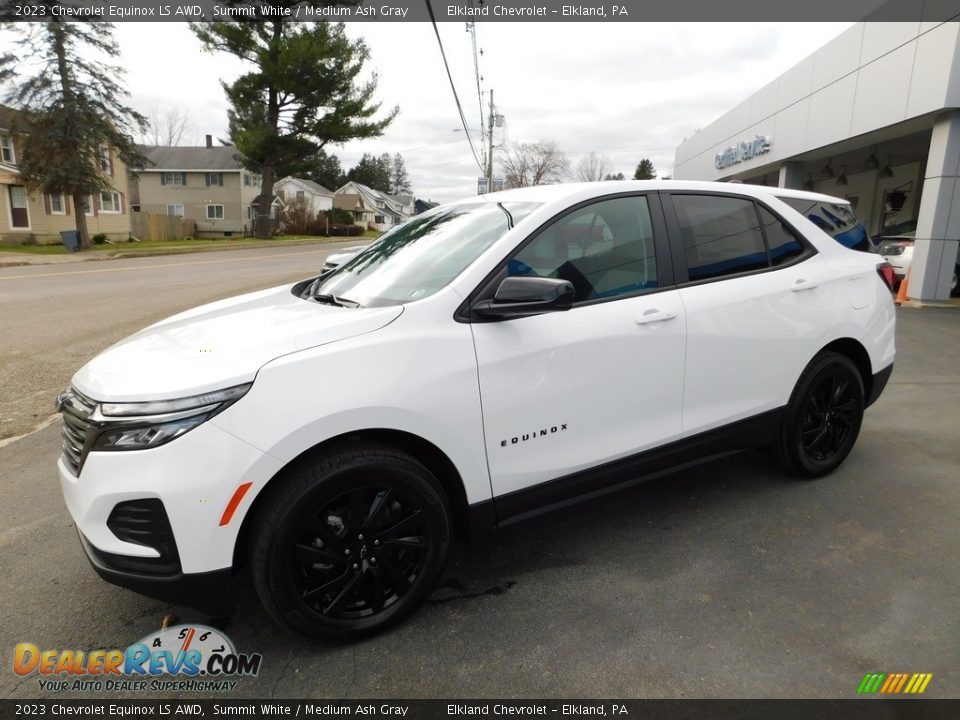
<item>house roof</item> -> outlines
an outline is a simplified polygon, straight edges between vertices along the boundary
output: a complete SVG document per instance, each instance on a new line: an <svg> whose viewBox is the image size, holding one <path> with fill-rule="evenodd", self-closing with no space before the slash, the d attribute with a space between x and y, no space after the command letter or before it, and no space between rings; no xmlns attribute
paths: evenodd
<svg viewBox="0 0 960 720"><path fill-rule="evenodd" d="M14 108L0 104L0 128L9 130L13 125L15 121L22 113Z"/></svg>
<svg viewBox="0 0 960 720"><path fill-rule="evenodd" d="M412 205L414 201L414 196L411 194L397 194L393 195L386 195L393 199L402 206Z"/></svg>
<svg viewBox="0 0 960 720"><path fill-rule="evenodd" d="M373 210L365 207L363 203L362 198L359 194L349 193L338 193L334 195L333 202L334 207L350 211L361 210L365 210L369 212L373 212Z"/></svg>
<svg viewBox="0 0 960 720"><path fill-rule="evenodd" d="M146 156L149 161L143 171L187 171L192 170L205 171L240 171L242 168L237 149L232 146L207 147L203 146L139 146L139 150Z"/></svg>
<svg viewBox="0 0 960 720"><path fill-rule="evenodd" d="M298 178L287 176L276 183L278 184L289 181L290 182L296 183L310 190L316 194L331 196L335 194L330 190L324 186L309 179L303 178Z"/></svg>
<svg viewBox="0 0 960 720"><path fill-rule="evenodd" d="M385 210L404 219L408 216L404 213L401 205L394 197L378 191L365 185L352 181L350 181L336 191L336 195L351 193L359 194L364 200L366 204L372 208ZM377 204L379 202L383 204L383 208L379 208Z"/></svg>

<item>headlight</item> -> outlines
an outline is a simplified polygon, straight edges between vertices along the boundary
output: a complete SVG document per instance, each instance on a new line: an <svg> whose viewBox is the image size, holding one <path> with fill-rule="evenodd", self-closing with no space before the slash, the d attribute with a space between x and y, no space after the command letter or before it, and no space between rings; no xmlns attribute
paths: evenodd
<svg viewBox="0 0 960 720"><path fill-rule="evenodd" d="M220 412L243 396L251 388L252 382L218 391L174 400L128 403L101 403L97 417L91 418L101 429L93 445L93 450L137 450L158 447L186 433Z"/></svg>

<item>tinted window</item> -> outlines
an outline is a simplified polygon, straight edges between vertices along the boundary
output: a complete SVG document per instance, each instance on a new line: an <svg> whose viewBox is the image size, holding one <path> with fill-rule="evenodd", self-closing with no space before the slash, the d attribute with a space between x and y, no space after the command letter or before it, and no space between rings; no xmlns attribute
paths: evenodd
<svg viewBox="0 0 960 720"><path fill-rule="evenodd" d="M767 241L771 265L776 266L786 264L803 254L804 249L792 230L762 206L759 209Z"/></svg>
<svg viewBox="0 0 960 720"><path fill-rule="evenodd" d="M650 212L646 197L638 196L606 200L584 207L564 216L546 228L508 263L508 275L525 275L565 279L574 284L576 302L622 296L657 287L656 261Z"/></svg>
<svg viewBox="0 0 960 720"><path fill-rule="evenodd" d="M694 281L725 276L769 267L762 234L753 201L726 197L689 195L673 195L672 199L677 213L690 280Z"/></svg>
<svg viewBox="0 0 960 720"><path fill-rule="evenodd" d="M864 227L860 222L848 204L834 203L808 199L778 196L778 199L796 210L818 227L841 244L852 249L869 252L873 251L873 245Z"/></svg>

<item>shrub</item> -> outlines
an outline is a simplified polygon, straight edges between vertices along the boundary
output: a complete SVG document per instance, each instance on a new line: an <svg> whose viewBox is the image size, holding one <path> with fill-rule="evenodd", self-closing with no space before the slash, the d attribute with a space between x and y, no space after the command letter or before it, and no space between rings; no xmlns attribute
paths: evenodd
<svg viewBox="0 0 960 720"><path fill-rule="evenodd" d="M102 244L106 243L107 239L107 235L103 233L99 233L92 236L91 239L92 243L97 244Z"/></svg>
<svg viewBox="0 0 960 720"><path fill-rule="evenodd" d="M281 233L295 235L301 235L324 234L315 232L317 228L317 218L304 199L297 199L285 207L280 218Z"/></svg>
<svg viewBox="0 0 960 720"><path fill-rule="evenodd" d="M327 210L324 213L332 224L341 225L348 225L353 224L353 218L352 213L341 208L334 208Z"/></svg>

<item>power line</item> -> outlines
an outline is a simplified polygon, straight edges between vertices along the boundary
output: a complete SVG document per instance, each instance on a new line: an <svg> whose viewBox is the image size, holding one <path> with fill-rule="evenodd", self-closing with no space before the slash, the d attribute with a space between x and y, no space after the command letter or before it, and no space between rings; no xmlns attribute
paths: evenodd
<svg viewBox="0 0 960 720"><path fill-rule="evenodd" d="M430 18L432 23L445 67L458 111L469 145L475 161L483 173L484 169L474 145L455 86L439 33L433 9L430 0L425 0Z"/></svg>

